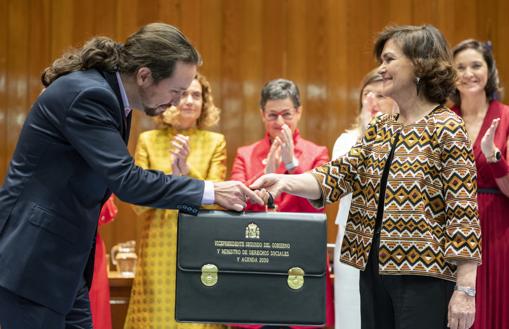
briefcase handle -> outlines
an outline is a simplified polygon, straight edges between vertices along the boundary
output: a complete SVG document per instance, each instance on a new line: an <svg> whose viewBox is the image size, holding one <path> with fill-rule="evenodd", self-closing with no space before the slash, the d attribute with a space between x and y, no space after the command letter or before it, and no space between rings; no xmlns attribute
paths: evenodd
<svg viewBox="0 0 509 329"><path fill-rule="evenodd" d="M277 205L275 205L274 199L271 193L269 192L268 191L269 196L266 208L267 211L276 212L277 210Z"/></svg>

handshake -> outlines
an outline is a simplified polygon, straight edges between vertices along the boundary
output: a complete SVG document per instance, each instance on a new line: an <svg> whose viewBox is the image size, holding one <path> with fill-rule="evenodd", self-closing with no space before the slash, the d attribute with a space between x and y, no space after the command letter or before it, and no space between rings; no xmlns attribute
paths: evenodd
<svg viewBox="0 0 509 329"><path fill-rule="evenodd" d="M238 181L214 182L215 203L229 210L242 211L246 206L248 201L261 205L268 205L271 209L271 202L283 192L309 199L316 200L321 198L321 189L316 179L309 173L295 175L273 174L267 174L260 177L253 182L249 187Z"/></svg>
<svg viewBox="0 0 509 329"><path fill-rule="evenodd" d="M284 184L278 184L279 177L284 175L268 174L260 177L248 187L239 181L214 182L214 187L215 203L229 210L241 211L245 209L248 201L261 205L268 205L269 209L273 207L273 200L282 192L281 189Z"/></svg>

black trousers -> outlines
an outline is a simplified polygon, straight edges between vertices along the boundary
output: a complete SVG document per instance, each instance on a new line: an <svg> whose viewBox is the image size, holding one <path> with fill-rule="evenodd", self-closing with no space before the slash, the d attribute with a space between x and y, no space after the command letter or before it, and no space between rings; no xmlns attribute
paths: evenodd
<svg viewBox="0 0 509 329"><path fill-rule="evenodd" d="M83 283L76 297L75 303L71 311L66 315L58 313L53 310L17 295L4 288L0 287L0 329L93 329L87 286Z"/></svg>
<svg viewBox="0 0 509 329"><path fill-rule="evenodd" d="M454 283L449 281L426 276L398 275L379 275L378 266L379 235L375 234L373 244L365 271L360 272L361 324L361 329L447 329L447 319L448 305L454 289Z"/></svg>

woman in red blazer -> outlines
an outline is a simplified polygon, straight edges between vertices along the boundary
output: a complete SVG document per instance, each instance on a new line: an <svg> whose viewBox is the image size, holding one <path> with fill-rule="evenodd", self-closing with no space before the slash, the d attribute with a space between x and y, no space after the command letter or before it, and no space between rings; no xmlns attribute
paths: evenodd
<svg viewBox="0 0 509 329"><path fill-rule="evenodd" d="M298 174L308 171L329 161L328 149L324 146L319 146L302 138L299 133L297 126L302 114L302 109L299 90L294 82L282 79L268 81L261 91L260 114L266 130L264 138L253 144L241 147L237 151L232 170L231 179L240 181L249 186L255 180L262 175L267 173ZM306 199L283 193L275 199L276 211L289 212L324 212L324 209L315 209ZM331 280L327 280L327 326L334 327L334 315ZM248 203L246 209L252 211L266 211L265 206ZM237 325L242 328L281 328L279 327L246 326ZM290 328L310 328L294 326Z"/></svg>

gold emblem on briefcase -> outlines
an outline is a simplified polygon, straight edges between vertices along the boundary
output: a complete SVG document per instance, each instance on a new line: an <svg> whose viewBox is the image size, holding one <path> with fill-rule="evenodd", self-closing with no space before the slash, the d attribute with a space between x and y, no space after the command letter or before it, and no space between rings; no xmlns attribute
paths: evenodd
<svg viewBox="0 0 509 329"><path fill-rule="evenodd" d="M287 281L289 287L295 290L302 288L302 287L304 283L304 275L305 273L303 269L299 267L294 267L290 269L289 268Z"/></svg>
<svg viewBox="0 0 509 329"><path fill-rule="evenodd" d="M260 239L260 230L258 226L254 223L250 223L246 226L245 233L245 238L250 239Z"/></svg>
<svg viewBox="0 0 509 329"><path fill-rule="evenodd" d="M215 285L218 281L218 267L212 264L206 264L202 266L201 271L201 281L203 285L210 287Z"/></svg>

